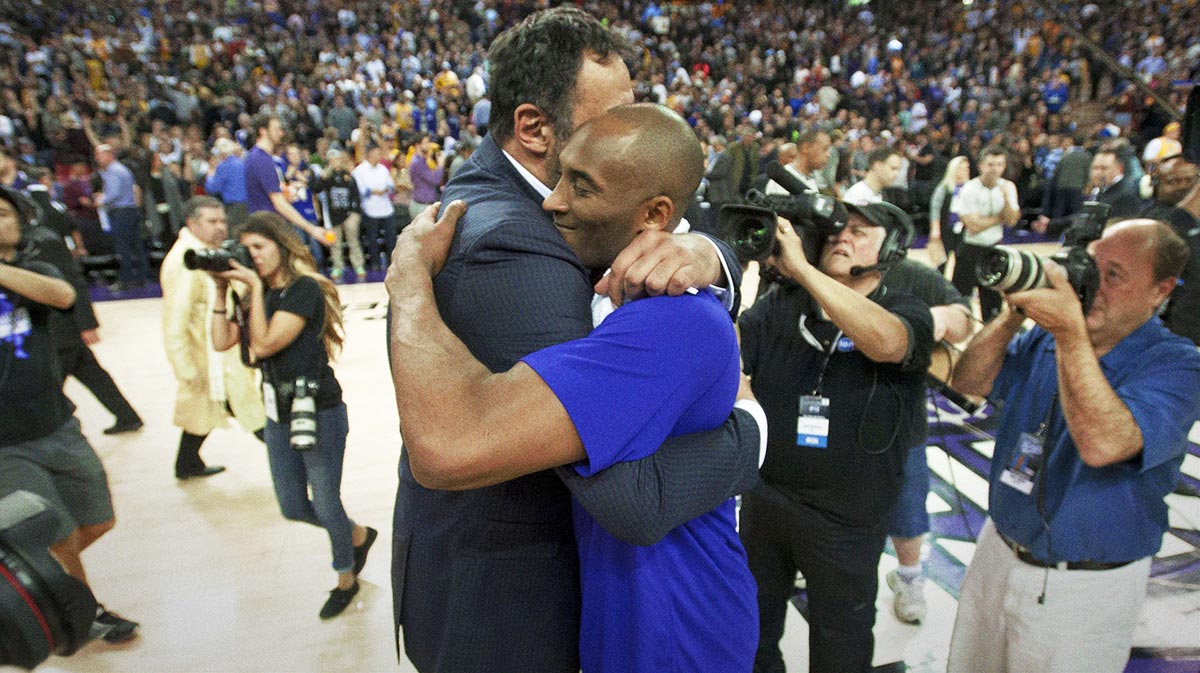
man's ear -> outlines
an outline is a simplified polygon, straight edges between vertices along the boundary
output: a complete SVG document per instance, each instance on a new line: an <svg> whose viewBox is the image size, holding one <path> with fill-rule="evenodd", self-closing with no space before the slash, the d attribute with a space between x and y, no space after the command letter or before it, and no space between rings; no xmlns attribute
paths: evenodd
<svg viewBox="0 0 1200 673"><path fill-rule="evenodd" d="M1178 284L1178 277L1169 277L1156 283L1154 287L1154 304L1156 308L1161 306L1164 301L1169 297Z"/></svg>
<svg viewBox="0 0 1200 673"><path fill-rule="evenodd" d="M514 112L514 138L525 151L539 157L545 157L551 152L554 141L553 125L543 111L535 105L528 103L519 105Z"/></svg>
<svg viewBox="0 0 1200 673"><path fill-rule="evenodd" d="M669 233L675 211L674 202L667 195L659 195L650 198L643 202L641 209L641 228L647 230L665 231Z"/></svg>

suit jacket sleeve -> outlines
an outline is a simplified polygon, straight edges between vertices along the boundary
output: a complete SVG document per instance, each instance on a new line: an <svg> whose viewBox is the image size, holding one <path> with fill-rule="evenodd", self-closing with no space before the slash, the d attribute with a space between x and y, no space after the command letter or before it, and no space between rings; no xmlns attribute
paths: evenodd
<svg viewBox="0 0 1200 673"><path fill-rule="evenodd" d="M748 412L736 408L723 426L711 431L669 438L654 454L637 461L617 463L591 477L582 477L570 466L557 468L556 472L574 496L609 533L621 540L634 545L654 545L673 529L713 509L735 495L751 490L758 482L759 427Z"/></svg>

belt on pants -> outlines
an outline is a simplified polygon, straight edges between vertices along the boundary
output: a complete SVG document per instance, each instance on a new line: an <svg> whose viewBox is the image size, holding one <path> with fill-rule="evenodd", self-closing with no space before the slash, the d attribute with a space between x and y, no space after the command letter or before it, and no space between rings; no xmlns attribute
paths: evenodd
<svg viewBox="0 0 1200 673"><path fill-rule="evenodd" d="M1042 561L1035 558L1029 549L1012 540L997 530L998 537L1014 552L1017 559L1026 564L1041 568L1049 568L1063 570L1077 570L1100 571L1120 568L1134 562L1133 560L1121 562L1073 561L1064 561L1053 563Z"/></svg>

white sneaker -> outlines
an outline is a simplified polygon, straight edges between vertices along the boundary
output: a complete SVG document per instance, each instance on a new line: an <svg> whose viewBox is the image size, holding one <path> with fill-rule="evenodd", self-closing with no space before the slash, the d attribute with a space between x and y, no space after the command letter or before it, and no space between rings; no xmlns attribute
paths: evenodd
<svg viewBox="0 0 1200 673"><path fill-rule="evenodd" d="M898 571L892 570L886 577L887 584L895 594L893 607L896 615L899 620L906 623L915 624L920 623L926 615L927 605L924 593L925 576L921 575L911 580L906 580L899 575Z"/></svg>

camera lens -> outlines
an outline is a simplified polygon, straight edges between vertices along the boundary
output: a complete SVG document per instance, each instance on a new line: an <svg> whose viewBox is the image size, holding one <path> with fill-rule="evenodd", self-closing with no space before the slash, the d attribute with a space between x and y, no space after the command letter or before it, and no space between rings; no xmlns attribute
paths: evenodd
<svg viewBox="0 0 1200 673"><path fill-rule="evenodd" d="M1045 286L1043 266L1040 259L1032 253L1004 246L996 246L983 254L976 267L977 279L982 287L1003 292L1015 292Z"/></svg>

